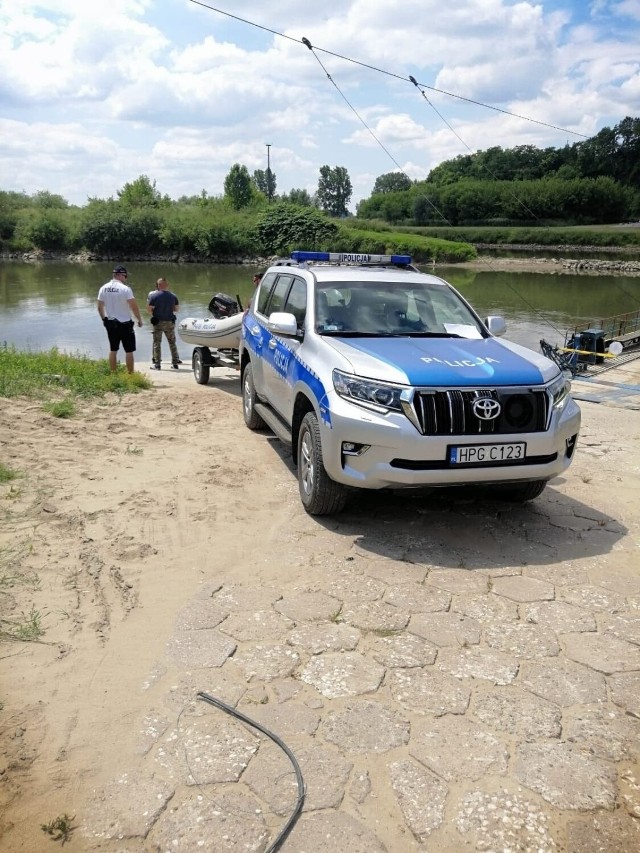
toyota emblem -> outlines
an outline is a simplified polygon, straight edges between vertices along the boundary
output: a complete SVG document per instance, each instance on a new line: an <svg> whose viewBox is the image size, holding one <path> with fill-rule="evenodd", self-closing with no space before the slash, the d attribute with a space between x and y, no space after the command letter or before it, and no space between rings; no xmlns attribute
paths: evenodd
<svg viewBox="0 0 640 853"><path fill-rule="evenodd" d="M501 410L501 406L499 402L489 397L484 397L474 400L472 405L473 411L477 418L484 421L490 421L496 419L500 414Z"/></svg>

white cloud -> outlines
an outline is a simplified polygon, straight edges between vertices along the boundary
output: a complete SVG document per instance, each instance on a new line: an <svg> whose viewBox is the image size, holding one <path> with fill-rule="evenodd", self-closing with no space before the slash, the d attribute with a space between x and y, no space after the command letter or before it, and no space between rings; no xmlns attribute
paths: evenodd
<svg viewBox="0 0 640 853"><path fill-rule="evenodd" d="M563 145L581 138L437 93L438 88L587 135L640 111L639 0L602 0L585 9L579 0L568 0L560 12L552 1L461 0L444 11L437 0L404 0L401 11L387 0L327 0L317 11L295 0L282 0L275 7L248 0L236 14L289 36L285 39L183 0L31 0L0 0L0 163L3 189L50 190L82 205L88 196L107 197L144 172L156 181L160 191L173 196L222 192L224 177L234 162L244 163L251 170L265 167L268 141L279 192L300 186L314 192L321 164L346 166L354 187L354 202L369 194L377 176L401 166L411 178L420 178L445 158L495 145ZM427 101L407 79L410 73L423 85ZM304 35L315 47L313 54L299 41Z"/></svg>

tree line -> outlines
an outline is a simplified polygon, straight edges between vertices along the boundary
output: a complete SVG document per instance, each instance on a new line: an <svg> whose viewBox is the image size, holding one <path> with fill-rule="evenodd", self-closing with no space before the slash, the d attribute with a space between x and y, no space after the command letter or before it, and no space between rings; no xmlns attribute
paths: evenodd
<svg viewBox="0 0 640 853"><path fill-rule="evenodd" d="M560 148L538 148L528 144L505 150L498 146L445 161L432 170L426 180L413 182L402 172L388 173L377 178L371 196L358 204L358 216L367 219L381 219L390 223L410 225L494 225L605 224L640 218L640 118L628 117L612 128L605 128L592 138Z"/></svg>

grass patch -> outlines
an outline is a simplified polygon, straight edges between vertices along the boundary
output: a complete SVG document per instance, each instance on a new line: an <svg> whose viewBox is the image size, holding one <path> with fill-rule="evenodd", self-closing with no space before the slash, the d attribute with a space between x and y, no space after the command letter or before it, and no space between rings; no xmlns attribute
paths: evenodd
<svg viewBox="0 0 640 853"><path fill-rule="evenodd" d="M50 836L51 840L56 841L60 841L62 846L69 840L74 829L73 822L76 816L72 817L65 813L52 820L46 824L41 824L41 828L44 833Z"/></svg>
<svg viewBox="0 0 640 853"><path fill-rule="evenodd" d="M55 347L47 352L21 352L12 347L0 348L0 398L24 397L44 400L48 410L57 417L72 417L75 412L75 401L79 398L89 399L103 396L108 393L126 394L151 389L152 382L140 373L129 374L122 365L115 374L110 372L107 360L92 360L85 356L60 353Z"/></svg>
<svg viewBox="0 0 640 853"><path fill-rule="evenodd" d="M0 483L5 483L10 482L14 480L21 475L17 472L5 466L4 464L0 463Z"/></svg>
<svg viewBox="0 0 640 853"><path fill-rule="evenodd" d="M0 631L0 637L27 642L31 642L36 640L44 634L44 630L42 626L42 622L43 614L32 605L29 613L22 613L22 619L18 622L13 622L9 620L2 620L5 626Z"/></svg>

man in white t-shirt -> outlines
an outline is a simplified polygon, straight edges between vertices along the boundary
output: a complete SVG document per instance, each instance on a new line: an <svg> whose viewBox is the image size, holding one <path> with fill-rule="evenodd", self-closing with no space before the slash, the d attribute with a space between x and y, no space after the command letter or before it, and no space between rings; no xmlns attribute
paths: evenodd
<svg viewBox="0 0 640 853"><path fill-rule="evenodd" d="M114 268L112 280L104 284L99 291L97 301L98 312L108 333L110 347L109 358L109 365L112 372L117 370L117 354L121 343L124 349L126 366L129 373L134 372L134 353L136 349L135 331L131 313L136 317L138 327L142 327L143 323L140 311L131 289L127 284L128 272L124 266L119 265Z"/></svg>

